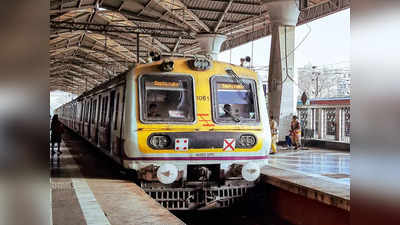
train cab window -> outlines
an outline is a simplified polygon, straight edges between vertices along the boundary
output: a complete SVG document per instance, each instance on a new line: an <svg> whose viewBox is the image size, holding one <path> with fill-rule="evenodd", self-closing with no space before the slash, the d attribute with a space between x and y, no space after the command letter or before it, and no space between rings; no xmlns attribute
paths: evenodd
<svg viewBox="0 0 400 225"><path fill-rule="evenodd" d="M213 118L216 123L250 123L259 122L259 118L257 100L256 83L254 80L250 79L241 78L241 81L233 80L232 77L222 76L215 76L211 78L212 89L213 111Z"/></svg>
<svg viewBox="0 0 400 225"><path fill-rule="evenodd" d="M144 122L192 122L195 120L194 111L194 107L193 80L191 76L185 75L145 75L140 78L141 92L140 90L141 98L141 120Z"/></svg>

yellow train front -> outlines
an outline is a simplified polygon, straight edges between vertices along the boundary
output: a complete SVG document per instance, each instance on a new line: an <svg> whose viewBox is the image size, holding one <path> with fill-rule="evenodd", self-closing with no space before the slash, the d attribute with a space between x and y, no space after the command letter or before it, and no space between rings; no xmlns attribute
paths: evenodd
<svg viewBox="0 0 400 225"><path fill-rule="evenodd" d="M136 174L143 189L166 208L175 210L226 207L246 195L248 189L253 187L260 174L260 168L266 164L271 141L265 99L261 82L256 73L248 69L225 63L204 59L184 59L180 58L138 65L129 71L86 92L72 101L63 105L56 110L64 124L125 168Z"/></svg>
<svg viewBox="0 0 400 225"><path fill-rule="evenodd" d="M255 72L248 69L220 62L197 59L174 59L166 62L140 65L127 75L127 84L126 119L124 133L124 166L136 170L146 192L169 209L184 209L220 207L226 207L246 194L247 190L253 186L260 173L260 167L267 164L267 157L270 146L269 126L265 100L261 83Z"/></svg>

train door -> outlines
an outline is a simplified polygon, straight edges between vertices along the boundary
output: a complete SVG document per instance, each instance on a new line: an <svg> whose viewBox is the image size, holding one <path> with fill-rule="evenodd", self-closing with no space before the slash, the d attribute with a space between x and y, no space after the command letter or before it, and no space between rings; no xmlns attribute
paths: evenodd
<svg viewBox="0 0 400 225"><path fill-rule="evenodd" d="M100 123L99 132L99 143L101 148L107 149L107 145L108 139L107 131L108 123L107 119L108 105L108 101L109 97L106 93L102 98L101 111L101 115L99 123Z"/></svg>
<svg viewBox="0 0 400 225"><path fill-rule="evenodd" d="M86 101L82 101L82 107L81 122L82 122L81 125L81 136L84 137L85 133L85 128L84 124L85 122L86 106Z"/></svg>
<svg viewBox="0 0 400 225"><path fill-rule="evenodd" d="M95 131L96 127L95 123L96 113L97 101L95 97L93 97L92 100L91 114L90 123L90 138L91 142L95 143Z"/></svg>
<svg viewBox="0 0 400 225"><path fill-rule="evenodd" d="M87 138L89 138L89 120L90 104L90 100L88 99L86 100L85 109L85 114L84 127L85 129L84 128L85 135L83 135Z"/></svg>
<svg viewBox="0 0 400 225"><path fill-rule="evenodd" d="M86 100L84 102L84 109L83 120L82 125L83 123L83 132L82 136L85 137L87 133L86 127L87 113L88 109L87 106L88 104Z"/></svg>
<svg viewBox="0 0 400 225"><path fill-rule="evenodd" d="M108 117L107 132L107 142L106 147L107 145L107 150L111 151L111 147L112 139L111 141L112 136L112 132L113 116L114 112L115 94L116 90L112 90L110 94L110 104Z"/></svg>
<svg viewBox="0 0 400 225"><path fill-rule="evenodd" d="M93 99L90 99L89 102L89 111L88 118L89 116L88 121L88 136L87 134L88 139L91 139L91 127L93 126L91 126L93 107Z"/></svg>
<svg viewBox="0 0 400 225"><path fill-rule="evenodd" d="M101 107L102 101L101 101L102 99L100 94L98 97L98 101L97 114L95 124L95 144L98 145L99 145L99 127L101 111Z"/></svg>
<svg viewBox="0 0 400 225"><path fill-rule="evenodd" d="M82 101L80 101L80 109L81 107L80 113L79 128L79 133L82 137L83 135L83 123L84 107L84 102Z"/></svg>
<svg viewBox="0 0 400 225"><path fill-rule="evenodd" d="M120 135L118 127L121 122L119 118L120 104L120 92L119 88L117 88L116 93L115 108L114 115L114 119L112 127L111 144L111 150L115 155L120 156L119 153L119 145L120 147L119 139Z"/></svg>

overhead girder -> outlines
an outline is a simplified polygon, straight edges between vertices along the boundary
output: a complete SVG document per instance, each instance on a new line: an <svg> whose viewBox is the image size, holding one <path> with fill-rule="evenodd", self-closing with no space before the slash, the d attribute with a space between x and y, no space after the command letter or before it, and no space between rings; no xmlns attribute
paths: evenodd
<svg viewBox="0 0 400 225"><path fill-rule="evenodd" d="M54 66L56 66L61 64L62 65L66 64L68 66L76 66L80 68L81 70L82 68L93 72L94 72L94 74L104 79L106 79L110 78L110 75L105 75L104 72L100 71L99 72L99 68L94 67L89 64L83 64L79 62L69 61L62 62L60 61L58 62L54 62L49 65ZM107 74L111 74L112 72L107 69Z"/></svg>
<svg viewBox="0 0 400 225"><path fill-rule="evenodd" d="M63 73L58 74L54 74L54 76L48 80L52 81L50 83L50 84L65 83L65 79L69 81L69 83L65 85L67 85L70 87L75 87L79 89L90 89L99 85L102 82L99 82L90 78L91 77L75 77L70 73L68 71L64 71Z"/></svg>
<svg viewBox="0 0 400 225"><path fill-rule="evenodd" d="M63 85L65 89L63 90L67 90L71 91L75 89L77 89L78 92L79 90L80 89L87 88L88 90L94 88L96 85L92 83L86 82L82 83L72 83L74 82L64 77L60 77L58 80L50 82L50 85L53 86L59 85Z"/></svg>
<svg viewBox="0 0 400 225"><path fill-rule="evenodd" d="M70 32L72 30L82 30L102 32L113 33L120 33L143 34L147 34L156 37L177 38L180 36L187 39L195 39L195 37L189 33L185 32L184 30L174 29L162 27L158 28L139 26L127 26L107 24L97 24L81 22L52 21L50 21L50 28L54 30L62 30L64 29Z"/></svg>
<svg viewBox="0 0 400 225"><path fill-rule="evenodd" d="M95 86L102 82L99 82L91 77L80 76L76 74L75 73L74 71L65 69L67 70L65 70L55 73L51 74L50 79L52 81L56 81L60 78L67 78L71 80L71 82L78 82L83 83L81 82L86 82L94 86Z"/></svg>
<svg viewBox="0 0 400 225"><path fill-rule="evenodd" d="M248 2L244 1L236 1L238 0L234 1L234 4L237 5L252 6L254 6L256 2L257 7L258 6L260 6L259 2L260 3L258 0L256 1L249 2L247 1ZM209 0L207 1L214 2L228 2L231 0Z"/></svg>
<svg viewBox="0 0 400 225"><path fill-rule="evenodd" d="M93 59L82 56L80 54L76 54L73 56L69 56L60 58L52 57L49 58L50 63L58 61L70 60L74 60L76 59L83 62L88 64L90 63L97 64L101 64L102 62L94 60Z"/></svg>
<svg viewBox="0 0 400 225"><path fill-rule="evenodd" d="M115 42L119 44L124 47L127 46L136 47L136 36L137 35L133 36L123 33L107 33L105 34L100 32L94 31L96 32L92 32L92 33L101 35L106 36ZM158 40L150 36L145 36L140 38L141 42L141 46L150 49L154 49L155 47L162 51L171 52L171 49L165 44L164 44ZM130 51L134 54L136 54L136 51ZM49 49L53 51L54 48ZM98 46L101 47L100 43ZM133 43L135 44L130 44Z"/></svg>
<svg viewBox="0 0 400 225"><path fill-rule="evenodd" d="M187 25L181 22L169 17L168 16L167 14L163 14L153 9L150 10L155 14L156 18L144 15L143 14L139 15L127 10L121 9L111 6L107 5L102 5L102 9L103 8L113 11L117 11L123 15L127 17L131 17L133 19L143 20L147 21L151 21L155 23L167 25L173 27L179 27L187 31L191 31L192 29ZM143 4L141 8L144 8Z"/></svg>
<svg viewBox="0 0 400 225"><path fill-rule="evenodd" d="M53 75L54 74L58 74L64 72L64 73L67 72L73 73L75 76L76 77L84 77L92 80L95 82L96 82L100 79L99 78L92 74L87 72L83 72L82 70L79 70L74 67L68 67L70 66L66 65L62 67L57 67L59 68L50 72L50 79ZM102 78L102 80L100 82L104 80Z"/></svg>
<svg viewBox="0 0 400 225"><path fill-rule="evenodd" d="M258 16L252 16L237 22L231 25L220 28L219 32L226 34L230 34L238 28L243 27L247 27L247 28L253 24L259 22L268 22L269 20L269 18L268 11L264 11Z"/></svg>
<svg viewBox="0 0 400 225"><path fill-rule="evenodd" d="M75 86L69 86L68 83L59 81L56 83L50 83L49 89L51 90L49 91L60 90L69 93L73 93L79 95L86 91L96 87L91 84L85 84L74 87Z"/></svg>
<svg viewBox="0 0 400 225"><path fill-rule="evenodd" d="M74 39L79 37L81 37L79 36L83 34L79 32L73 32L71 33L65 33L64 35L60 35L59 37L52 39L49 43L50 46L55 45L56 45L65 41ZM68 38L66 34L70 35Z"/></svg>
<svg viewBox="0 0 400 225"><path fill-rule="evenodd" d="M101 81L106 80L104 77L99 77L98 74L96 74L89 70L85 68L74 66L76 65L66 64L56 66L56 69L50 71L50 74L56 73L60 71L68 70L73 71L75 72L77 76L84 76L89 77L94 80L98 80L101 79Z"/></svg>
<svg viewBox="0 0 400 225"><path fill-rule="evenodd" d="M85 38L91 40L96 43L92 46L90 47L95 48L96 48L96 51L99 51L104 53L110 51L112 51L113 56L118 55L120 55L120 57L125 59L125 61L131 61L136 58L136 57L135 53L126 48L126 52L132 55L127 56L119 52L114 51L114 47L110 46L105 50L101 50L101 48L105 48L105 47L102 42L103 41L92 37L91 34L101 35L103 39L107 39L114 43L120 45L116 47L124 47L115 39L122 39L131 42L137 42L132 38L134 37L127 37L126 34L117 34L119 33L113 34L106 34L98 32L93 32L85 35ZM164 45L160 42L155 41L155 44L165 51L170 51L168 47ZM145 40L142 40L147 44L143 45L149 48L155 47L152 44ZM79 47L79 45L78 43L78 46L71 46L71 45L68 47ZM85 44L80 46L84 48ZM152 38L150 37L142 37L145 38ZM54 48L49 49L54 51ZM94 49L87 49L89 50L93 50L94 52ZM141 61L144 62L143 58Z"/></svg>
<svg viewBox="0 0 400 225"><path fill-rule="evenodd" d="M98 84L87 79L75 78L80 80L79 81L79 82L76 80L70 80L70 78L69 77L62 74L61 74L54 76L50 83L53 84L60 83L65 84L66 80L67 81L69 82L65 85L68 85L68 87L73 87L77 88L88 85L90 89L91 88L97 86Z"/></svg>
<svg viewBox="0 0 400 225"><path fill-rule="evenodd" d="M224 18L232 4L233 0L230 0L225 9L223 13L220 17L217 24L214 28L214 32L217 32L220 25L224 19Z"/></svg>
<svg viewBox="0 0 400 225"><path fill-rule="evenodd" d="M331 0L329 1L325 1L318 4L314 4L308 7L301 10L297 24L297 26L304 24L327 15L346 9L350 7L350 0ZM269 23L264 27L259 27L258 29L247 31L243 35L239 35L233 38L228 39L221 47L221 51L236 47L240 45L248 42L254 40L267 36L271 34L270 23ZM261 22L257 24L264 24ZM223 30L223 28L220 29Z"/></svg>
<svg viewBox="0 0 400 225"><path fill-rule="evenodd" d="M209 27L202 21L191 11L187 8L185 4L179 0L165 0L161 1L159 0L155 0L155 2L170 14L174 16L174 18L189 26L192 30L196 32L200 32L201 30L194 25L193 23L188 21L187 18L185 21L185 14L186 14L194 20L197 25L207 32L211 31ZM181 11L182 15L177 14Z"/></svg>
<svg viewBox="0 0 400 225"><path fill-rule="evenodd" d="M100 64L98 65L105 64L113 64L120 68L128 68L128 64L134 63L133 62L126 59L124 59L120 57L119 56L117 60L115 57L110 56L110 54L106 54L104 51L94 50L91 49L84 46L79 46L81 47L75 46L73 46L68 49L65 49L64 51L60 51L51 55L50 58L53 59L62 59L66 57L65 54L66 56L65 51L67 51L77 50L78 55L76 53L74 57L78 57L84 59L82 60L87 60L87 56L95 58L100 61L91 60L91 61ZM84 57L80 56L81 54L79 53L84 53L85 55ZM57 55L63 55L63 57L58 58ZM96 55L100 55L104 58L100 58ZM67 56L67 57L71 57L72 56Z"/></svg>
<svg viewBox="0 0 400 225"><path fill-rule="evenodd" d="M223 13L226 11L224 10L212 9L196 7L187 7L189 10L194 11L208 12ZM229 9L227 12L227 14L240 15L251 16L255 16L259 15L259 13L253 12L247 12L237 11ZM233 1L232 3L234 6L235 2L235 1ZM228 1L226 2L228 3L232 0ZM259 7L259 5L256 6Z"/></svg>
<svg viewBox="0 0 400 225"><path fill-rule="evenodd" d="M101 78L105 80L110 78L111 77L109 74L105 74L104 71L100 71L96 68L94 68L89 64L85 64L79 63L72 61L67 61L63 62L59 61L61 62L56 62L49 65L52 66L64 65L72 67L76 69L76 70L74 71L79 72L83 70L90 71L90 72L86 74L93 74L95 78L96 77Z"/></svg>
<svg viewBox="0 0 400 225"><path fill-rule="evenodd" d="M84 56L80 54L82 50L78 49L79 50L78 54L73 55L75 56L71 56L60 58L56 58L54 57L50 58L50 62L56 61L60 61L64 60L73 59L71 60L77 59L84 63L89 64L86 62L90 62L90 64L100 65L105 63L114 65L118 68L123 68L122 70L128 69L127 68L127 66L121 64L120 62L116 61L97 61L88 57L92 56L88 54L87 54Z"/></svg>
<svg viewBox="0 0 400 225"><path fill-rule="evenodd" d="M135 56L132 58L128 56L122 56L119 54L109 50L106 51L99 49L94 50L92 45L90 48L83 45L80 46L73 46L69 48L65 48L65 50L62 48L58 49L59 50L61 49L61 52L59 52L56 54L51 54L51 56L55 56L59 54L61 54L66 51L75 50L79 48L80 49L83 51L90 53L95 53L102 54L108 57L112 58L116 58L121 61L126 61L131 62L131 63L135 61L136 56Z"/></svg>
<svg viewBox="0 0 400 225"><path fill-rule="evenodd" d="M70 77L72 79L78 79L83 80L87 79L91 81L90 82L96 85L102 82L103 82L103 80L99 80L95 78L92 76L85 74L80 74L73 69L69 68L64 68L64 69L51 73L49 78L52 79L57 79L57 76L62 75L70 75L67 77Z"/></svg>
<svg viewBox="0 0 400 225"><path fill-rule="evenodd" d="M109 38L108 39L111 43L108 44L108 47L106 43L107 37L103 35L100 36L104 39L104 44L103 41L91 36L92 35L87 35L87 39L94 41L93 46L90 47L95 48L95 47L99 48L103 48L105 52L111 51L112 52L115 54L119 55L122 57L131 58L135 58L135 57L134 53L133 53L127 49L121 46L116 42ZM115 49L113 48L118 47L122 48L123 51L121 51L117 52L113 50ZM118 44L115 46L111 46L112 43ZM126 55L126 53L132 54L130 55ZM123 52L123 54L120 53Z"/></svg>

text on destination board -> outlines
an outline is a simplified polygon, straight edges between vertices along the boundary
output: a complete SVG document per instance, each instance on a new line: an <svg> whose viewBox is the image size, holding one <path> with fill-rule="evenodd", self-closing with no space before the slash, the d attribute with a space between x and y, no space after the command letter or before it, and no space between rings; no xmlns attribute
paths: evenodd
<svg viewBox="0 0 400 225"><path fill-rule="evenodd" d="M154 86L167 87L179 87L179 83L178 82L174 82L158 81L154 81L153 84Z"/></svg>

